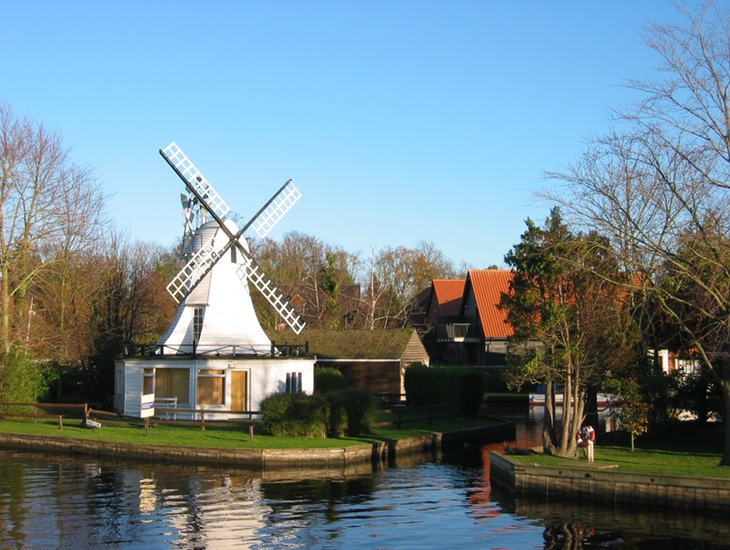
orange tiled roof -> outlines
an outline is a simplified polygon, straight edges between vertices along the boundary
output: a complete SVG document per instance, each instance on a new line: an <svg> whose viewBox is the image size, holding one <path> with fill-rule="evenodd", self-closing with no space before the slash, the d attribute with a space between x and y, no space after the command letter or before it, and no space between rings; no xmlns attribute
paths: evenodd
<svg viewBox="0 0 730 550"><path fill-rule="evenodd" d="M509 270L470 270L468 275L474 294L481 323L485 337L505 338L513 335L513 329L507 322L507 313L497 307L501 299L501 292L509 292L509 284L513 273Z"/></svg>
<svg viewBox="0 0 730 550"><path fill-rule="evenodd" d="M440 315L445 317L452 316L459 316L464 292L466 279L434 279L432 283L434 291L439 307Z"/></svg>

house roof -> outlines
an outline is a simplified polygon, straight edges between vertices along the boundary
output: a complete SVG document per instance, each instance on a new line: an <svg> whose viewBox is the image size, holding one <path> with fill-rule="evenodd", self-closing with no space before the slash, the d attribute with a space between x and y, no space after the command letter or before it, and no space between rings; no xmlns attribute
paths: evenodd
<svg viewBox="0 0 730 550"><path fill-rule="evenodd" d="M498 308L501 298L501 293L509 291L509 284L513 273L509 270L491 270L469 270L467 277L467 285L472 287L475 298L479 317L485 337L506 338L514 334L512 327L507 322L507 312Z"/></svg>
<svg viewBox="0 0 730 550"><path fill-rule="evenodd" d="M266 330L268 337L279 343L287 342L292 344L309 343L309 353L323 359L392 359L397 360L402 358L413 336L419 341L415 344L422 346L419 337L413 329L390 330L344 330L340 331L309 329L305 329L298 336L289 330L281 331ZM428 357L424 347L423 352L426 358Z"/></svg>
<svg viewBox="0 0 730 550"><path fill-rule="evenodd" d="M434 279L432 283L434 292L439 309L440 315L444 317L454 316L458 316L460 313L466 280L464 279Z"/></svg>

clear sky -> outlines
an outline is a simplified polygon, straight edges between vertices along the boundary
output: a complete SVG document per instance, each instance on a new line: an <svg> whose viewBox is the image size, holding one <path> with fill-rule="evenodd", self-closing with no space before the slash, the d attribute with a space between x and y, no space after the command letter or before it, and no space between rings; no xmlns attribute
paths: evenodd
<svg viewBox="0 0 730 550"><path fill-rule="evenodd" d="M183 186L157 151L175 140L237 214L247 219L290 177L304 196L269 236L277 239L295 229L369 258L371 250L432 241L450 260L477 268L503 264L503 256L518 241L527 217L543 222L549 206L535 202L530 193L545 184L540 171L559 169L575 160L585 146L585 138L608 128L608 108L626 102L632 94L618 85L625 79L646 76L658 59L639 39L646 22L679 19L668 0L558 1L529 0L208 1L76 1L0 0L0 100L9 102L16 114L35 119L58 131L73 150L74 162L92 166L109 197L109 216L133 238L170 245L183 233L179 196Z"/></svg>

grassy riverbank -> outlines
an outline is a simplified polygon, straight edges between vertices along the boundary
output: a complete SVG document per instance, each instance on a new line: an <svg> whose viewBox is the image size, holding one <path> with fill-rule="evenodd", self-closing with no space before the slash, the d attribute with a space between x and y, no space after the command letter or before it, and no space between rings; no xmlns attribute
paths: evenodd
<svg viewBox="0 0 730 550"><path fill-rule="evenodd" d="M632 452L627 441L610 441L605 444L599 443L595 449L596 465L618 465L617 471L628 473L636 473L674 475L713 478L730 478L730 467L719 466L723 448L724 436L724 427L710 425L703 427L685 425L659 434L649 435L637 439L636 450ZM553 466L579 467L587 465L581 451L580 458L561 458L539 454L515 455L509 457L520 463Z"/></svg>
<svg viewBox="0 0 730 550"><path fill-rule="evenodd" d="M429 434L483 427L498 424L494 419L480 418L472 420L435 420L430 424L423 422L407 424L408 428L382 427L374 429L372 434L356 438L291 438L277 437L261 434L255 422L225 423L225 427L219 427L213 422L206 422L206 429L202 430L199 423L191 423L187 426L159 424L150 428L148 436L144 427L138 422L116 425L104 425L95 431L81 426L81 420L65 420L63 430L59 430L57 421L52 419L39 419L36 424L31 420L0 420L0 433L7 433L74 438L109 442L194 447L245 449L311 449L340 448L369 443L408 438ZM254 424L254 441L249 440L249 427Z"/></svg>

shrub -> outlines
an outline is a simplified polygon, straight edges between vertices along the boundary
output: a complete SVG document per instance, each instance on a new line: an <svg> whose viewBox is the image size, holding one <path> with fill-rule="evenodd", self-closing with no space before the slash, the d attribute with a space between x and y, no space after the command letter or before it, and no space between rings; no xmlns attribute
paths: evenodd
<svg viewBox="0 0 730 550"><path fill-rule="evenodd" d="M345 394L341 391L330 391L326 396L328 406L327 429L327 436L334 438L342 437L346 432L348 419Z"/></svg>
<svg viewBox="0 0 730 550"><path fill-rule="evenodd" d="M331 367L316 367L314 370L314 394L326 394L330 392L342 390L348 387L348 383L342 374L337 368Z"/></svg>
<svg viewBox="0 0 730 550"><path fill-rule="evenodd" d="M429 371L433 369L422 363L418 363L410 366L405 370L404 385L406 393L407 402L409 406L422 406L430 404L431 395L430 394L429 384L430 380L429 375Z"/></svg>
<svg viewBox="0 0 730 550"><path fill-rule="evenodd" d="M352 437L357 437L363 434L371 432L375 416L376 403L370 392L357 388L349 388L347 389L328 393L325 397L328 404L328 437L336 438L345 435Z"/></svg>
<svg viewBox="0 0 730 550"><path fill-rule="evenodd" d="M53 371L45 366L24 356L12 354L5 354L0 359L0 401L7 402L33 403L47 401L49 388L52 381Z"/></svg>
<svg viewBox="0 0 730 550"><path fill-rule="evenodd" d="M326 437L328 416L328 404L325 398L321 396L298 393L283 393L269 395L260 404L262 419L261 423L264 430L271 435L283 437Z"/></svg>
<svg viewBox="0 0 730 550"><path fill-rule="evenodd" d="M351 437L356 437L371 432L373 423L375 418L375 400L370 392L357 388L351 388L341 392L342 397L346 411L347 427L347 435Z"/></svg>

